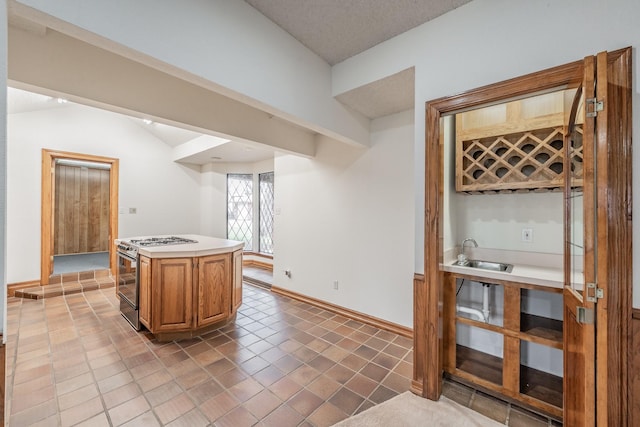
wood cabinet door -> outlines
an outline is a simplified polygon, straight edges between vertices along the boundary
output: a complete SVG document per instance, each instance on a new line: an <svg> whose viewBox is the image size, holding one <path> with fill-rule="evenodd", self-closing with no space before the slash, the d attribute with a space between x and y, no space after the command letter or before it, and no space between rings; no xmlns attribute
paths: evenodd
<svg viewBox="0 0 640 427"><path fill-rule="evenodd" d="M178 331L191 329L193 322L193 287L192 258L187 258L154 259L152 266L152 315L153 333Z"/></svg>
<svg viewBox="0 0 640 427"><path fill-rule="evenodd" d="M144 256L140 256L138 264L139 284L139 317L140 321L147 329L152 330L151 315L151 259Z"/></svg>
<svg viewBox="0 0 640 427"><path fill-rule="evenodd" d="M228 254L203 257L199 259L198 277L197 310L197 327L201 327L226 319L229 313L229 289L231 281L231 255Z"/></svg>
<svg viewBox="0 0 640 427"><path fill-rule="evenodd" d="M243 275L242 271L243 251L239 250L233 253L233 271L232 294L232 312L236 312L242 303L242 291Z"/></svg>

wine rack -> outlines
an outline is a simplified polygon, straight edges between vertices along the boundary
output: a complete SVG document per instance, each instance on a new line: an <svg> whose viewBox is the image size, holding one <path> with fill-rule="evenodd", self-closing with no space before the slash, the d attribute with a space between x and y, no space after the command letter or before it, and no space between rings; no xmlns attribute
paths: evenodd
<svg viewBox="0 0 640 427"><path fill-rule="evenodd" d="M565 164L564 160L565 154L564 145L565 138L563 125L500 135L469 139L457 139L456 144L456 191L470 193L547 191L562 190ZM569 163L575 178L575 185L581 186L582 172L582 148L581 127L577 125L571 142L571 159Z"/></svg>

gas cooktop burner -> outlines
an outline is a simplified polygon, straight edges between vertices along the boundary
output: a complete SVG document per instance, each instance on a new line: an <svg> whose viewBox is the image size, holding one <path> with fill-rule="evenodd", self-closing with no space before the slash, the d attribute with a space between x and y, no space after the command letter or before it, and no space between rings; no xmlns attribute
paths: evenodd
<svg viewBox="0 0 640 427"><path fill-rule="evenodd" d="M163 246L180 244L195 243L199 243L195 240L194 240L173 236L168 237L154 237L142 239L133 239L129 241L132 244L140 247Z"/></svg>

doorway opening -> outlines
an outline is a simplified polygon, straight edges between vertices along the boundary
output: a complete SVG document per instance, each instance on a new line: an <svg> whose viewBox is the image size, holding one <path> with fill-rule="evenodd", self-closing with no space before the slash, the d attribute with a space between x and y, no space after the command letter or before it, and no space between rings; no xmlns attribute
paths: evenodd
<svg viewBox="0 0 640 427"><path fill-rule="evenodd" d="M52 276L94 270L108 269L111 275L115 270L115 253L112 249L114 239L117 235L118 159L91 155L56 151L43 149L42 162L42 215L41 238L41 285L48 285Z"/></svg>

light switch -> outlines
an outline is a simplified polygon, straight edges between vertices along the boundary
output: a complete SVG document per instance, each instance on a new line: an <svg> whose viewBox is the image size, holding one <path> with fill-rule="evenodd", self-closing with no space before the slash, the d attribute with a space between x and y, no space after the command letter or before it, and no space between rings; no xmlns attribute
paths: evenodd
<svg viewBox="0 0 640 427"><path fill-rule="evenodd" d="M523 228L521 238L523 242L527 242L529 243L533 242L533 229L531 228Z"/></svg>

